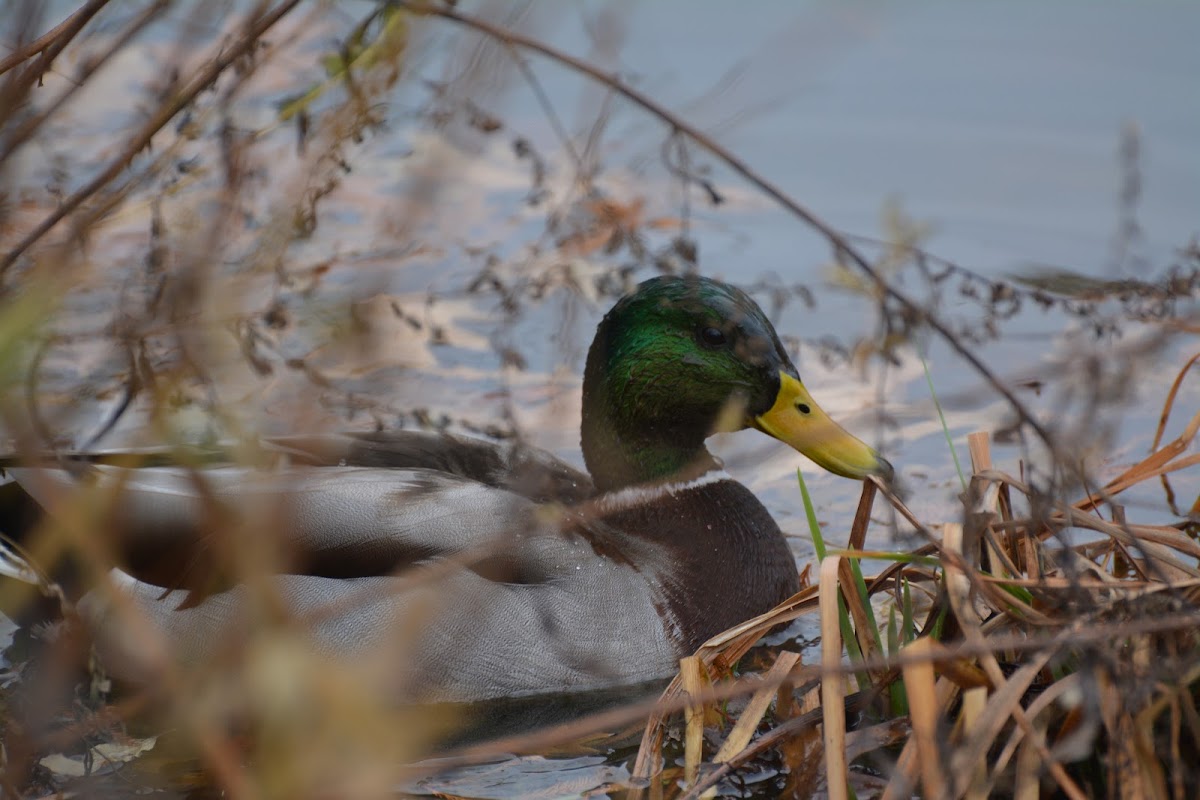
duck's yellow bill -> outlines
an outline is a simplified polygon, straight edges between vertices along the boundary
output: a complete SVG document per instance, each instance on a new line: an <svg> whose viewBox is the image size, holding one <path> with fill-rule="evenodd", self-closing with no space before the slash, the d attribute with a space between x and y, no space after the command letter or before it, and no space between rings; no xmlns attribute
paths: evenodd
<svg viewBox="0 0 1200 800"><path fill-rule="evenodd" d="M838 475L859 480L874 474L889 478L892 474L892 466L873 449L838 425L817 405L801 382L790 375L781 372L779 393L771 409L749 421L750 425L787 444L803 454L825 469Z"/></svg>

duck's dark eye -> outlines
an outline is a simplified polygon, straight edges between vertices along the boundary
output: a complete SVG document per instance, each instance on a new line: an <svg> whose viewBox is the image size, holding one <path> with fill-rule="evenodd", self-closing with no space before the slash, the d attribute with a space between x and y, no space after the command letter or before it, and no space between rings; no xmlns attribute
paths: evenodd
<svg viewBox="0 0 1200 800"><path fill-rule="evenodd" d="M726 343L726 337L723 331L718 328L712 326L708 326L701 329L699 333L700 339L706 345L715 347Z"/></svg>

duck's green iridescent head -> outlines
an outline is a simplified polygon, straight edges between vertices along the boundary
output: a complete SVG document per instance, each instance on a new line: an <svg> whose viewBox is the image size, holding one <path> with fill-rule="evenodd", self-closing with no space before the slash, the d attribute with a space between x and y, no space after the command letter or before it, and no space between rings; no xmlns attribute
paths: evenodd
<svg viewBox="0 0 1200 800"><path fill-rule="evenodd" d="M641 283L636 292L620 300L601 321L588 355L584 380L582 442L585 460L598 489L610 490L631 484L697 474L714 464L703 442L712 433L754 427L786 443L833 473L852 478L891 474L891 466L871 448L834 423L811 399L765 314L750 297L737 288L705 277L659 277Z"/></svg>

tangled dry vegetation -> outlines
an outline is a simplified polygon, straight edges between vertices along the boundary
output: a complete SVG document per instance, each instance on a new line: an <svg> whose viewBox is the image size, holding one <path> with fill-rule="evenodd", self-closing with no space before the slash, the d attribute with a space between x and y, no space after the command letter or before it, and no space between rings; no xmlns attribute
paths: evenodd
<svg viewBox="0 0 1200 800"><path fill-rule="evenodd" d="M769 748L779 748L790 773L786 796L847 796L925 797L1188 797L1196 788L1200 722L1196 706L1200 570L1194 528L1139 524L1126 518L1119 495L1134 486L1200 464L1200 455L1186 453L1200 428L1199 412L1180 435L1098 490L1073 503L1057 502L992 464L987 434L970 436L972 474L963 498L963 522L928 529L885 487L882 496L929 541L875 576L863 579L856 560L882 554L862 552L878 487L866 484L846 550L821 559L818 581L782 606L712 640L685 663L662 699L687 715L682 774L668 776L686 798L700 797L742 764ZM783 651L765 672L733 679L732 669L764 632L809 612L821 615L822 663L803 665L796 653ZM650 782L649 796L660 796L664 710L649 719L633 775ZM753 695L733 721L723 721L715 703L735 693ZM877 620L880 596L892 613L886 625ZM1085 542L1073 542L1067 531L1095 533ZM761 724L774 702L771 722Z"/></svg>
<svg viewBox="0 0 1200 800"><path fill-rule="evenodd" d="M144 114L105 149L82 179L49 186L50 201L12 178L24 148L54 136L57 115L152 26L202 20L204 7L150 1L133 10L91 0L58 26L47 25L41 4L20 1L4 24L13 50L0 59L0 168L7 169L0 215L0 415L15 452L7 466L102 442L139 410L147 439L178 440L177 412L198 407L239 438L256 432L241 410L268 395L230 387L266 383L294 426L453 426L511 438L521 434L506 385L500 424L387 397L412 365L377 361L378 342L404 334L417 350L455 342L441 309L454 302L492 302L508 321L562 289L604 305L642 273L696 269L690 203L720 204L724 187L695 161L711 158L826 238L841 281L873 299L879 333L853 356L887 364L918 335L938 336L1012 408L1012 431L1043 444L1054 463L1031 479L1018 464L992 464L987 435L974 435L960 522L931 525L915 517L888 487L866 484L845 549L823 545L815 582L785 604L706 643L657 701L624 705L534 731L447 745L467 711L386 706L371 691L388 660L334 663L313 657L294 621L281 617L264 576L285 557L228 534L219 540L221 568L257 589L262 612L251 637L217 644L204 669L185 670L160 651L149 688L118 692L92 658L59 586L42 574L23 575L38 591L1 587L4 608L38 605L39 622L10 647L4 688L2 793L36 797L62 788L103 797L151 787L195 797L389 796L431 777L510 753L602 752L608 768L586 790L640 797L764 796L903 797L1193 797L1199 785L1200 577L1195 505L1169 525L1141 524L1122 508L1122 492L1200 463L1192 447L1200 419L1118 478L1092 491L1069 453L1095 431L1080 417L1065 437L1032 412L974 349L1030 305L1083 321L1096 336L1113 336L1124 323L1155 326L1161 341L1198 330L1186 312L1200 282L1200 247L1192 243L1154 280L1107 282L1044 273L1005 283L924 252L917 225L893 213L884 242L838 232L724 148L618 77L499 21L507 11L474 16L448 2L380 2L359 20L290 0L249 4L156 84ZM313 256L307 249L364 163L363 149L401 118L476 145L503 136L530 176L524 206L543 220L537 243L515 255L486 247L447 245L432 221L461 173L434 154L407 184L375 246ZM582 149L562 133L570 181L556 186L552 161L479 102L497 71L533 84L546 66L570 69L663 123L662 163L684 199L677 215L647 219L644 199L604 191L594 140ZM52 525L30 562L72 564L98 580L114 560L102 521L111 498L101 493L70 498L74 514ZM452 79L428 83L416 109L389 109L388 94L410 81L420 37L441 25L471 31ZM427 297L390 295L382 274L391 269L435 270L461 256L475 271L460 287ZM786 649L750 652L765 632L810 613L820 618L821 663ZM311 25L337 39L320 80L300 82L278 64ZM250 130L233 111L263 76L288 87L270 123ZM775 281L748 287L773 305L813 301L812 288ZM893 554L865 550L896 527L915 531L921 546ZM520 371L526 356L502 334L487 342L505 370ZM65 300L73 286L117 286L84 309ZM66 62L78 73L43 93L39 85ZM111 344L92 369L75 360L97 341ZM352 274L352 296L332 302L338 272ZM784 776L757 787L746 778L754 769ZM154 639L128 608L131 635ZM99 403L107 410L99 425L84 413ZM1161 416L1175 416L1173 389ZM892 564L866 577L863 564ZM632 731L635 751L617 744Z"/></svg>

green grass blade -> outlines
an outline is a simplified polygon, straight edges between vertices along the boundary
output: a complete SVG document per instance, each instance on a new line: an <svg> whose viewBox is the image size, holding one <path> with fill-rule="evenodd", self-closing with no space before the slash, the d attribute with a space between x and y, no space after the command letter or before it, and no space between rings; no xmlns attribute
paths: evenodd
<svg viewBox="0 0 1200 800"><path fill-rule="evenodd" d="M949 448L952 455L962 488L966 492L968 485L959 458L946 422L943 410L936 394L929 367L924 355L919 354L929 389L932 398Z"/></svg>
<svg viewBox="0 0 1200 800"><path fill-rule="evenodd" d="M806 516L818 561L823 561L827 555L827 551L819 525L815 515L815 510L801 472L797 468L797 476Z"/></svg>

